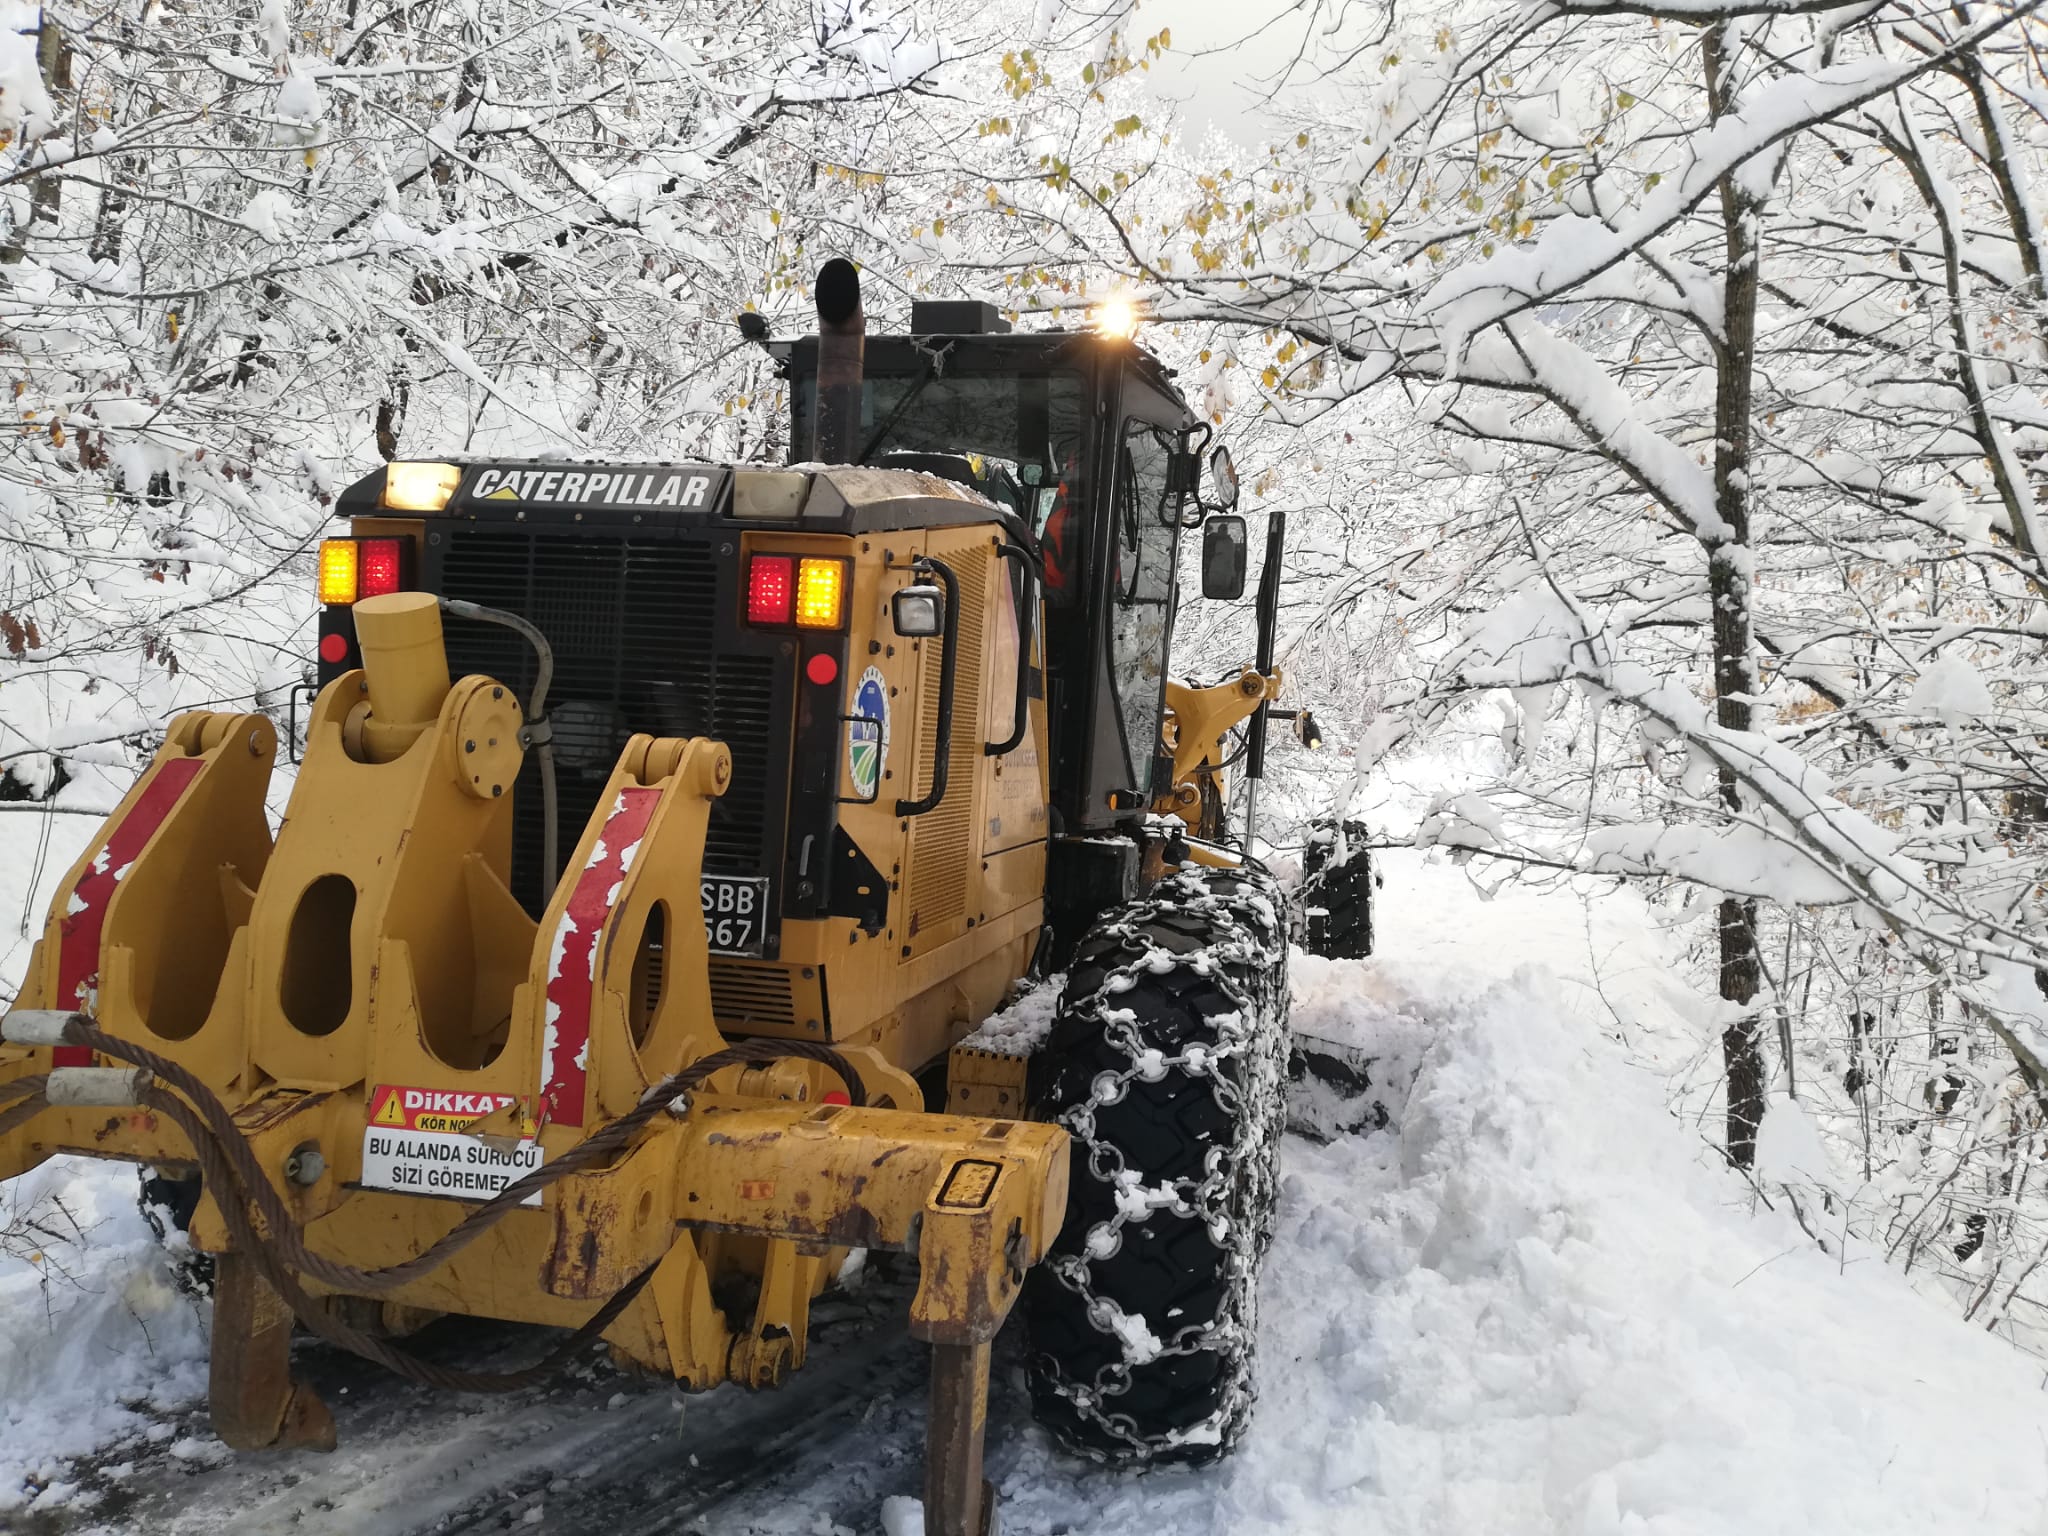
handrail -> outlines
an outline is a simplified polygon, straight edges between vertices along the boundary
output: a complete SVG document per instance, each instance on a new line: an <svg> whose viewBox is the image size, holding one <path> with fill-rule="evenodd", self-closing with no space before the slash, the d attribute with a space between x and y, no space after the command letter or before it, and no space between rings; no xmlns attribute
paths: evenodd
<svg viewBox="0 0 2048 1536"><path fill-rule="evenodd" d="M1016 680L1013 713L1013 730L1007 739L999 743L984 742L984 755L999 758L1016 749L1022 742L1029 725L1029 686L1035 613L1037 608L1036 571L1029 552L1019 546L999 542L995 549L999 557L1015 560L1025 573L1024 591L1018 610Z"/></svg>
<svg viewBox="0 0 2048 1536"><path fill-rule="evenodd" d="M926 795L919 800L897 800L894 813L900 817L920 816L938 807L948 787L956 686L959 582L951 567L936 557L920 555L913 560L912 569L921 575L936 575L946 594L941 636L942 652L936 743L931 785Z"/></svg>

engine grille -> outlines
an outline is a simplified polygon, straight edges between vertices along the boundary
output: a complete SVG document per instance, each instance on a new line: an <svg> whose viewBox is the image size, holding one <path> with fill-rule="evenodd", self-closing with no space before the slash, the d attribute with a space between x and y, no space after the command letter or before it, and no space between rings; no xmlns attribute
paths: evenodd
<svg viewBox="0 0 2048 1536"><path fill-rule="evenodd" d="M555 671L546 708L554 721L562 860L569 860L629 735L710 736L727 743L735 760L732 786L711 807L704 862L706 871L776 876L780 865L788 770L786 693L778 700L776 657L718 652L721 562L708 544L696 540L625 538L473 525L446 528L430 552L428 581L439 594L520 613L541 629L555 652ZM496 625L452 619L444 624L451 676L486 673L529 695L536 663L530 648L515 633ZM515 784L512 891L538 918L550 894L541 878L543 815L537 763L530 756Z"/></svg>
<svg viewBox="0 0 2048 1536"><path fill-rule="evenodd" d="M721 1030L731 1034L743 1034L768 1028L791 1029L796 1021L790 974L784 967L713 958L709 968L713 1013Z"/></svg>

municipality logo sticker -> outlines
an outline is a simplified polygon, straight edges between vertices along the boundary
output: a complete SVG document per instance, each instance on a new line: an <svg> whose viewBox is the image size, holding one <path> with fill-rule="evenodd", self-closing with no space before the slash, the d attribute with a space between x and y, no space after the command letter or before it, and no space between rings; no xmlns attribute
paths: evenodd
<svg viewBox="0 0 2048 1536"><path fill-rule="evenodd" d="M849 768L855 798L863 800L876 799L889 741L889 710L887 686L881 670L870 665L862 674L855 692L853 715L857 717L848 722Z"/></svg>

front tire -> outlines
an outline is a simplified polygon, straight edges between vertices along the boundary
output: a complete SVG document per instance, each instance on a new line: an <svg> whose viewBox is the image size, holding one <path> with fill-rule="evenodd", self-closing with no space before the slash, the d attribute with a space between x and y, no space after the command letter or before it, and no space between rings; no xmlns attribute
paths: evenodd
<svg viewBox="0 0 2048 1536"><path fill-rule="evenodd" d="M1249 1421L1253 1400L1258 1268L1272 1231L1287 1036L1286 927L1280 889L1262 868L1184 870L1163 882L1145 900L1099 921L1080 943L1052 1030L1031 1064L1033 1118L1060 1124L1074 1137L1068 1215L1052 1252L1027 1278L1023 1306L1030 1337L1028 1372L1035 1415L1067 1446L1102 1462L1208 1461L1231 1449Z"/></svg>

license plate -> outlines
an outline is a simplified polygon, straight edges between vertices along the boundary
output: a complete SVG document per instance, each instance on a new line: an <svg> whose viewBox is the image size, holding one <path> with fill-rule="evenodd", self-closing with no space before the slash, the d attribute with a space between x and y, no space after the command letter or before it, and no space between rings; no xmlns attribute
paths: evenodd
<svg viewBox="0 0 2048 1536"><path fill-rule="evenodd" d="M763 953L769 880L765 877L743 877L707 874L700 877L700 899L711 953L759 957Z"/></svg>

